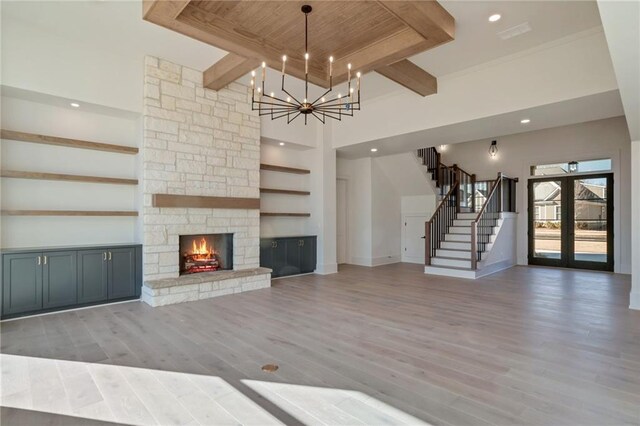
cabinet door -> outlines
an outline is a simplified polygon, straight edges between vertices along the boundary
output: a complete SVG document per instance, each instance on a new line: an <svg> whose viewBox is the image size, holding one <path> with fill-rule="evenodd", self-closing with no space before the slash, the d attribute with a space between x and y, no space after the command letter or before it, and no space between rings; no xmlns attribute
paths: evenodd
<svg viewBox="0 0 640 426"><path fill-rule="evenodd" d="M2 306L4 315L20 313L38 310L42 309L42 253L23 253L21 254L8 254L3 256L3 280L2 289L3 301Z"/></svg>
<svg viewBox="0 0 640 426"><path fill-rule="evenodd" d="M277 239L273 241L272 252L272 266L273 272L272 277L277 277L286 275L286 247L285 240L281 239Z"/></svg>
<svg viewBox="0 0 640 426"><path fill-rule="evenodd" d="M124 248L110 249L108 252L108 299L116 299L135 296L135 249L132 247Z"/></svg>
<svg viewBox="0 0 640 426"><path fill-rule="evenodd" d="M301 273L309 273L313 272L316 268L316 237L306 237L302 239L301 256Z"/></svg>
<svg viewBox="0 0 640 426"><path fill-rule="evenodd" d="M286 248L286 263L283 271L283 275L293 275L301 273L302 254L302 250L303 238L293 238L285 240Z"/></svg>
<svg viewBox="0 0 640 426"><path fill-rule="evenodd" d="M72 305L77 303L77 251L43 252L43 308L50 308Z"/></svg>
<svg viewBox="0 0 640 426"><path fill-rule="evenodd" d="M262 267L269 268L273 269L272 250L273 243L273 239L264 238L260 240L260 266Z"/></svg>
<svg viewBox="0 0 640 426"><path fill-rule="evenodd" d="M88 303L106 300L108 295L108 263L106 250L85 250L78 252L78 274L77 299L78 303Z"/></svg>

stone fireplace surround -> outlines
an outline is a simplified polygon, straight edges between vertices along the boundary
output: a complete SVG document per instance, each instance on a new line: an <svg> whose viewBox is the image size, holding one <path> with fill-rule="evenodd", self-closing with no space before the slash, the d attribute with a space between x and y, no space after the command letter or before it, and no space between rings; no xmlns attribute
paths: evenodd
<svg viewBox="0 0 640 426"><path fill-rule="evenodd" d="M260 174L260 120L256 113L251 111L249 87L233 82L226 88L215 92L202 87L202 73L158 58L147 57L145 61L143 162L143 254L144 260L142 300L152 306L158 306L196 300L262 288L270 286L270 270L259 266L259 248L260 222L259 209L232 208L154 207L153 194L165 194L213 197L258 198ZM179 235L233 233L233 270L210 272L179 276Z"/></svg>

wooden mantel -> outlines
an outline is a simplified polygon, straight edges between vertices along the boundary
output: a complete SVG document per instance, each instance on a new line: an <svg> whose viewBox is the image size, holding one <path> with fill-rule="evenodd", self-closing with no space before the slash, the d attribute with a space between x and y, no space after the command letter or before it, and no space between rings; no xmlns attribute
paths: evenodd
<svg viewBox="0 0 640 426"><path fill-rule="evenodd" d="M162 208L206 208L229 209L260 209L260 198L243 198L225 197L203 196L178 195L170 194L153 194L152 199L152 206Z"/></svg>

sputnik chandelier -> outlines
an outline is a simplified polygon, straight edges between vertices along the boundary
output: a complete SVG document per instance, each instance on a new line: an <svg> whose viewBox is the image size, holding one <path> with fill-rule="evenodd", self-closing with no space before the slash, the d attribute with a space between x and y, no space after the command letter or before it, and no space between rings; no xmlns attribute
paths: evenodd
<svg viewBox="0 0 640 426"><path fill-rule="evenodd" d="M301 101L286 90L285 85L286 54L282 58L282 85L281 90L287 95L286 100L275 96L274 92L265 93L266 62L262 62L261 69L261 83L257 86L256 77L256 71L252 71L251 85L252 89L252 110L258 110L260 116L270 115L272 120L286 117L288 124L302 114L306 125L308 116L312 115L324 124L327 117L340 121L343 116L353 117L353 110L360 110L360 83L361 73L357 71L355 87L352 86L351 69L351 63L347 65L348 86L346 94L338 93L337 97L331 99L326 96L333 91L333 56L329 56L329 89L313 101L309 103L309 60L310 56L308 50L308 16L312 10L311 5L304 5L301 9L305 16L305 87L304 96Z"/></svg>

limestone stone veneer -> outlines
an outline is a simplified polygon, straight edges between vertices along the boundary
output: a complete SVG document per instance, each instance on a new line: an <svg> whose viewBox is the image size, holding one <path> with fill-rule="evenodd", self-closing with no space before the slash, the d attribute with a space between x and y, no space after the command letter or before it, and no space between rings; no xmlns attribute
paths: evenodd
<svg viewBox="0 0 640 426"><path fill-rule="evenodd" d="M209 272L164 279L146 281L142 288L141 299L146 303L154 307L199 300L230 294L270 287L271 277L271 269L259 267L259 268L231 271L225 271Z"/></svg>

